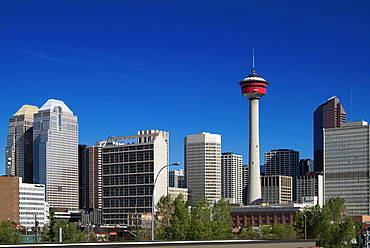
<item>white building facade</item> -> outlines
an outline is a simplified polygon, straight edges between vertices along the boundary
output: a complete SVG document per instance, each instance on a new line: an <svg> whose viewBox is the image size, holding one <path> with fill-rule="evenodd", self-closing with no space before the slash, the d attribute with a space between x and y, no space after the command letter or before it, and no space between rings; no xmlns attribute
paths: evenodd
<svg viewBox="0 0 370 248"><path fill-rule="evenodd" d="M78 181L78 127L77 118L64 102L53 99L49 99L34 116L34 125L33 129L34 149L33 157L34 163L34 183L43 184L46 186L46 199L51 208L65 208L69 211L78 211L78 192L79 188Z"/></svg>
<svg viewBox="0 0 370 248"><path fill-rule="evenodd" d="M221 176L221 195L223 198L228 199L230 203L243 203L243 193L242 189L243 185L242 181L243 177L242 172L242 156L234 153L228 152L230 153L222 153L221 158L221 171L222 169Z"/></svg>
<svg viewBox="0 0 370 248"><path fill-rule="evenodd" d="M186 136L184 141L185 161L185 170L186 182L189 193L189 199L194 203L199 199L204 197L210 201L218 201L221 197L221 135L204 132Z"/></svg>
<svg viewBox="0 0 370 248"><path fill-rule="evenodd" d="M40 227L40 231L44 225L48 223L49 207L45 200L45 186L42 184L36 184L22 183L20 177L19 190L19 224L24 227L28 230L30 230L36 226Z"/></svg>

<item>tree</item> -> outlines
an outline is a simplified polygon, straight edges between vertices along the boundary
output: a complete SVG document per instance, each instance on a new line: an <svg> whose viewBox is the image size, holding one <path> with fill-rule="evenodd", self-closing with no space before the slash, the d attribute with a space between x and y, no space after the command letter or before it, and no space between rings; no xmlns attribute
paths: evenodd
<svg viewBox="0 0 370 248"><path fill-rule="evenodd" d="M169 195L165 196L162 196L158 202L156 206L160 215L161 215L161 220L156 227L156 236L161 240L171 240L172 238L172 231L171 233L172 225L172 221L174 210L174 206ZM157 219L158 221L158 216Z"/></svg>
<svg viewBox="0 0 370 248"><path fill-rule="evenodd" d="M81 242L85 241L85 237L83 232L79 229L76 223L70 222L68 223L67 221L63 220L62 220L58 222L58 234L59 236L60 227L62 230L62 241L65 242Z"/></svg>
<svg viewBox="0 0 370 248"><path fill-rule="evenodd" d="M65 242L80 242L85 241L84 233L79 229L76 223L69 223L64 220L62 220L58 222L55 220L54 214L55 213L51 212L49 217L50 221L48 226L44 226L41 238L43 242L59 242L59 228L62 228L62 241Z"/></svg>
<svg viewBox="0 0 370 248"><path fill-rule="evenodd" d="M243 239L260 239L262 238L262 234L260 230L256 228L254 228L250 226L246 227L243 227L241 230L238 238Z"/></svg>
<svg viewBox="0 0 370 248"><path fill-rule="evenodd" d="M18 223L13 222L3 221L0 224L0 243L19 243L21 239L21 232L20 230L16 228L17 224Z"/></svg>
<svg viewBox="0 0 370 248"><path fill-rule="evenodd" d="M214 239L231 239L232 237L232 228L230 224L230 217L231 207L229 203L229 202L222 198L218 201L214 203L213 207L211 209L212 220L210 224L211 228L213 232Z"/></svg>
<svg viewBox="0 0 370 248"><path fill-rule="evenodd" d="M174 201L173 203L174 207L174 212L172 218L172 240L187 240L188 238L188 233L190 232L189 227L190 229L190 224L189 205L190 207L189 201L185 202L184 197L181 193Z"/></svg>
<svg viewBox="0 0 370 248"><path fill-rule="evenodd" d="M306 226L307 238L316 239L318 246L338 248L343 247L351 243L351 240L357 236L355 225L352 219L345 215L346 206L345 205L345 200L341 198L330 198L323 208L318 205L306 208L303 212L298 212L295 218L297 227L297 230L301 232L301 238L304 231L306 221Z"/></svg>
<svg viewBox="0 0 370 248"><path fill-rule="evenodd" d="M228 202L222 199L213 205L208 201L205 198L198 200L195 206L190 208L190 203L186 201L181 193L174 201L171 201L169 196L162 197L156 206L162 217L158 226L156 229L156 236L158 239L169 240L196 240L219 239L227 239L232 238L232 231L229 220L230 212L230 206Z"/></svg>
<svg viewBox="0 0 370 248"><path fill-rule="evenodd" d="M289 225L277 224L273 224L275 225L270 225L260 226L260 228L259 229L261 230L263 237L261 238L266 239L294 239L296 235L295 236L295 231L293 226Z"/></svg>

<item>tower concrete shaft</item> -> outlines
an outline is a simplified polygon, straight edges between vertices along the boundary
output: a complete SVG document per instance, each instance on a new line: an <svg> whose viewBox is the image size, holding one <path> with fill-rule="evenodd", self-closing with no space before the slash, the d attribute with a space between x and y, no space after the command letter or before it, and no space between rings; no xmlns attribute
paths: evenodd
<svg viewBox="0 0 370 248"><path fill-rule="evenodd" d="M249 101L249 176L248 199L248 203L250 204L260 199L261 199L261 190L260 167L260 160L259 137L259 99L251 98Z"/></svg>
<svg viewBox="0 0 370 248"><path fill-rule="evenodd" d="M262 78L257 74L256 74L254 68L251 75L250 73L247 78L238 83L240 84L242 92L242 95L246 97L249 101L249 178L248 193L247 200L248 204L257 204L261 199L261 189L260 166L260 161L259 138L259 99L266 94L266 89L269 82Z"/></svg>

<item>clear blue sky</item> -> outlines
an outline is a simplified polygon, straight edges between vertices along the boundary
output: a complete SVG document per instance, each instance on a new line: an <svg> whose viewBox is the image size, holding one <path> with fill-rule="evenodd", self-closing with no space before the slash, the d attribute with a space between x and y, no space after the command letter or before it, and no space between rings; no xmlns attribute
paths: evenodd
<svg viewBox="0 0 370 248"><path fill-rule="evenodd" d="M312 115L317 106L332 96L340 98L350 120L370 120L370 2L366 0L313 0L264 0L258 1L236 0L219 1L215 0L161 0L157 1L137 0L53 0L1 0L0 5L0 107L0 146L4 150L0 154L0 160L4 161L8 120L24 103L41 107L49 98L62 99L79 118L79 143L91 145L110 136L122 136L136 134L137 130L158 129L170 132L170 162L183 161L183 140L185 136L204 131L222 134L222 151L241 154L247 164L248 138L248 101L242 96L238 83L251 72L251 49L255 48L257 73L270 82L266 96L260 101L260 132L261 154L272 149L287 148L300 151L302 158L312 158ZM4 173L4 162L0 162L0 173Z"/></svg>

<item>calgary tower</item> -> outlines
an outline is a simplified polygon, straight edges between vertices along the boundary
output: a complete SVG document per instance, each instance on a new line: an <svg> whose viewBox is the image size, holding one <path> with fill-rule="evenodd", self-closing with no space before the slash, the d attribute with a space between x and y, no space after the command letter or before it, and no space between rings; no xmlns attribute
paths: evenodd
<svg viewBox="0 0 370 248"><path fill-rule="evenodd" d="M243 97L244 95L249 101L249 163L248 200L248 204L257 204L261 199L261 190L260 167L260 160L259 137L259 102L260 98L266 94L266 89L269 82L259 76L256 72L254 68L254 56L253 54L252 72L248 77L238 83L241 87Z"/></svg>

